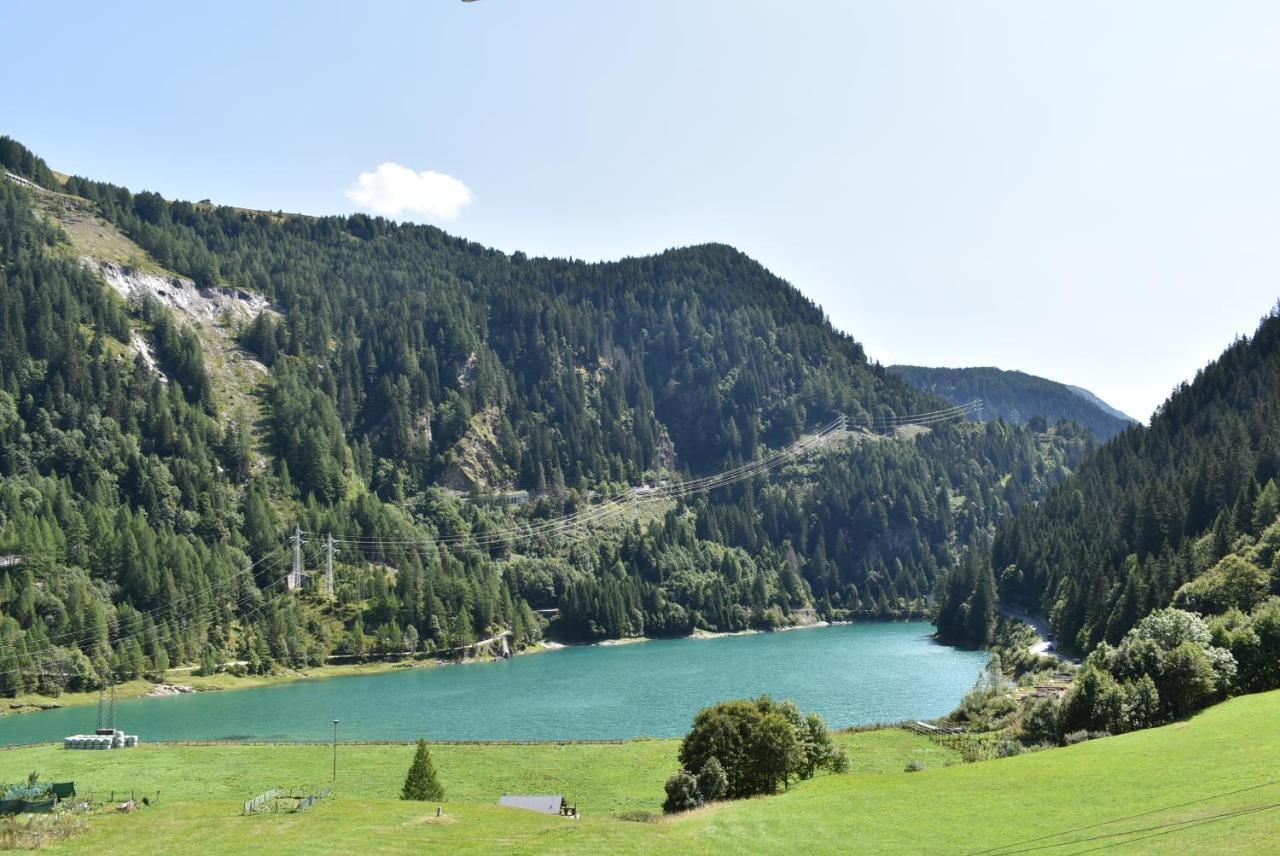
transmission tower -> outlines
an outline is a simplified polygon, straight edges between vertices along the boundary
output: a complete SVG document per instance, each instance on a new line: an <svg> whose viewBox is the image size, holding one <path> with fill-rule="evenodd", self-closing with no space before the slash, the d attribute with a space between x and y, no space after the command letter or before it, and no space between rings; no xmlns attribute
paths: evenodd
<svg viewBox="0 0 1280 856"><path fill-rule="evenodd" d="M303 579L303 569L302 548L303 540L301 526L297 525L293 538L293 565L287 579L287 586L290 592L301 588Z"/></svg>
<svg viewBox="0 0 1280 856"><path fill-rule="evenodd" d="M114 675L110 680L110 697L108 702L106 698L106 687L100 687L98 707L97 727L96 734L114 733L115 729L116 686Z"/></svg>
<svg viewBox="0 0 1280 856"><path fill-rule="evenodd" d="M325 597L331 601L334 597L334 583L333 568L335 548L332 534L328 533L326 539L326 563L325 586Z"/></svg>

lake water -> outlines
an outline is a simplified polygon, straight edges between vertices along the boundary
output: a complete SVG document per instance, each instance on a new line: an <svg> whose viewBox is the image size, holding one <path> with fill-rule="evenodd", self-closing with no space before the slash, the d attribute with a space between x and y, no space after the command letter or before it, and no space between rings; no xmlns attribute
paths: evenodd
<svg viewBox="0 0 1280 856"><path fill-rule="evenodd" d="M765 693L795 700L803 710L821 713L832 727L940 716L952 710L975 681L989 656L939 645L930 638L933 627L923 622L863 624L711 639L677 639L616 646L575 647L497 662L408 669L375 675L301 681L268 687L119 701L116 726L146 740L221 739L258 740L324 740L332 737L332 719L341 719L341 739L548 740L675 736L686 732L696 710L719 701ZM0 744L57 740L71 733L92 733L96 720L96 706L0 717Z"/></svg>

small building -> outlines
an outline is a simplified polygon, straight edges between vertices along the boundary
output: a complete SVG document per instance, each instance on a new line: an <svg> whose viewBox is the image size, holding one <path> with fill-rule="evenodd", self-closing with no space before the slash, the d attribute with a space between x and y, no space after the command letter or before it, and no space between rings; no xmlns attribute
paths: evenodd
<svg viewBox="0 0 1280 856"><path fill-rule="evenodd" d="M503 795L498 802L500 806L515 808L552 815L577 817L576 807L570 806L562 795Z"/></svg>

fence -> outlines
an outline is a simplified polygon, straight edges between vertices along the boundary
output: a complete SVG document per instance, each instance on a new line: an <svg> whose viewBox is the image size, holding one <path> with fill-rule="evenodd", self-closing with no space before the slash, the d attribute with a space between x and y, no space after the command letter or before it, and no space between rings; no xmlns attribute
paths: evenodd
<svg viewBox="0 0 1280 856"><path fill-rule="evenodd" d="M633 738L617 739L515 740L429 740L428 745L496 746L616 745L662 739L642 736ZM333 740L275 740L253 741L222 739L195 739L191 740L147 740L148 745L173 747L188 746L333 746ZM416 745L417 739L344 740L337 741L339 746L407 746ZM59 741L38 741L14 744L0 745L0 751L64 745Z"/></svg>
<svg viewBox="0 0 1280 856"><path fill-rule="evenodd" d="M127 803L140 803L148 806L158 804L160 799L160 791L146 791L132 789L119 791L111 790L94 790L86 792L79 792L70 801L77 804L86 803L91 806L104 804L111 805Z"/></svg>
<svg viewBox="0 0 1280 856"><path fill-rule="evenodd" d="M929 735L931 740L961 754L964 761L969 762L991 759L997 756L997 744L1001 738L995 735L966 733L938 733Z"/></svg>
<svg viewBox="0 0 1280 856"><path fill-rule="evenodd" d="M617 745L664 738L637 737L624 739L525 740L428 740L428 745L497 746L601 745ZM196 740L148 740L150 747L162 746L333 746L333 740L270 740L260 741L213 739ZM338 746L416 746L418 739L338 740ZM42 743L34 745L49 745Z"/></svg>
<svg viewBox="0 0 1280 856"><path fill-rule="evenodd" d="M274 813L281 811L280 800L297 800L296 805L283 810L290 813L305 811L316 803L332 796L332 790L328 788L308 787L304 788L272 788L252 798L244 803L243 814L247 815L270 811Z"/></svg>
<svg viewBox="0 0 1280 856"><path fill-rule="evenodd" d="M332 789L325 788L307 796L301 799L296 809L297 812L301 812L309 808L317 802L332 796Z"/></svg>
<svg viewBox="0 0 1280 856"><path fill-rule="evenodd" d="M268 803L282 796L285 792L280 788L273 788L252 798L244 803L244 814L251 814L256 812Z"/></svg>
<svg viewBox="0 0 1280 856"><path fill-rule="evenodd" d="M56 800L50 799L27 800L23 799L0 800L0 815L5 815L29 813L49 813L53 812Z"/></svg>

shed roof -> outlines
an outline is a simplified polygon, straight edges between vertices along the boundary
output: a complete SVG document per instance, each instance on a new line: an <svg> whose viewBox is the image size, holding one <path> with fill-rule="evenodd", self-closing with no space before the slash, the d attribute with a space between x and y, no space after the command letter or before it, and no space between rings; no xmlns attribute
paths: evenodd
<svg viewBox="0 0 1280 856"><path fill-rule="evenodd" d="M517 808L551 814L560 814L564 800L563 795L503 795L498 802L500 806Z"/></svg>

